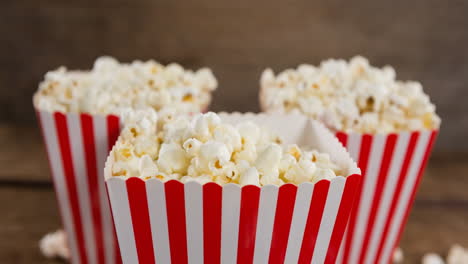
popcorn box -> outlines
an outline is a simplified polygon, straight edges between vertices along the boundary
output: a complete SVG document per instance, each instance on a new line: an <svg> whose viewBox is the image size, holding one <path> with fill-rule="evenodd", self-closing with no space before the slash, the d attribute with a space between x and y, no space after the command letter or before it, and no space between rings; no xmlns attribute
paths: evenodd
<svg viewBox="0 0 468 264"><path fill-rule="evenodd" d="M330 155L333 161L345 169L347 177L337 177L331 180L322 180L316 183L303 183L299 185L287 184L280 186L267 185L261 187L250 185L241 187L235 184L219 185L215 183L200 184L196 182L183 183L173 180L164 183L158 179L152 179L145 181L135 177L126 179L112 177L111 168L114 161L112 153L108 158L104 172L123 263L299 263L335 263L336 258L360 182L360 171L345 149L331 133L319 123L300 116L295 116L240 114L220 114L222 120L232 123L249 120L274 130L288 143L307 145Z"/></svg>
<svg viewBox="0 0 468 264"><path fill-rule="evenodd" d="M37 115L42 131L43 137L46 147L54 185L63 224L66 233L71 254L71 263L106 263L110 264L121 263L121 260L116 238L109 205L108 197L103 179L103 175L105 160L120 132L120 118L114 115L102 116L94 115L56 112L54 113L37 110Z"/></svg>
<svg viewBox="0 0 468 264"><path fill-rule="evenodd" d="M390 134L378 134L336 133L337 137L348 150L352 157L357 161L363 176L362 184L357 196L357 201L350 218L345 237L341 246L338 263L391 263L393 253L397 246L414 199L420 181L438 131L426 131L404 132Z"/></svg>

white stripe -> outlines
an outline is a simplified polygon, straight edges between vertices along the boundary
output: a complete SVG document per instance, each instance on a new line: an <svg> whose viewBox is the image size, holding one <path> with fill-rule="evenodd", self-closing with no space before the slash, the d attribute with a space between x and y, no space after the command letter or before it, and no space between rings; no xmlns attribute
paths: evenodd
<svg viewBox="0 0 468 264"><path fill-rule="evenodd" d="M348 228L346 228L344 232L343 236L338 253L336 260L336 263L343 263L344 252L346 247L346 242L348 234ZM349 226L349 218L348 220L347 227Z"/></svg>
<svg viewBox="0 0 468 264"><path fill-rule="evenodd" d="M347 149L352 159L358 163L359 159L360 148L361 144L362 137L360 134L356 134L352 133L353 134L349 134L347 141Z"/></svg>
<svg viewBox="0 0 468 264"><path fill-rule="evenodd" d="M203 255L203 206L202 199L203 201L202 185L196 182L189 182L184 185L185 197L186 227L187 239L188 263L203 263L204 260Z"/></svg>
<svg viewBox="0 0 468 264"><path fill-rule="evenodd" d="M153 179L146 181L146 189L149 211L150 223L152 235L152 238L156 263L166 263L170 264L171 262L169 243L168 225L167 221L166 200L164 184L160 181L156 179Z"/></svg>
<svg viewBox="0 0 468 264"><path fill-rule="evenodd" d="M77 114L71 113L66 115L69 135L69 140L71 147L71 153L75 179L79 203L79 207L81 218L82 227L84 235L84 241L89 263L92 264L97 262L96 242L93 227L94 227L92 215L92 207L90 199L90 193L88 181L88 175L85 162L86 160L82 135L82 129L79 115Z"/></svg>
<svg viewBox="0 0 468 264"><path fill-rule="evenodd" d="M59 204L62 217L63 217L62 221L68 237L67 241L69 244L71 251L71 257L72 263L79 263L79 255L74 227L74 222L72 216L70 201L68 195L68 191L65 178L62 161L62 157L60 153L59 142L58 136L56 132L56 128L53 114L46 112L39 112L46 147L48 151L49 159L51 166L52 176L54 181L55 191L57 194Z"/></svg>
<svg viewBox="0 0 468 264"><path fill-rule="evenodd" d="M402 167L409 140L409 132L403 132L398 135L397 140L391 161L388 173L381 200L377 210L377 213L375 223L369 244L369 249L365 251L368 253L364 263L370 264L377 263L377 260L375 259L380 241L383 239L382 235L385 223L388 217L389 212L393 196L394 196L397 183Z"/></svg>
<svg viewBox="0 0 468 264"><path fill-rule="evenodd" d="M375 135L373 138L368 160L367 169L363 179L363 183L362 194L355 223L354 236L352 239L352 247L349 259L349 263L358 263L363 243L363 239L367 228L368 220L375 190L377 179L379 175L380 166L387 136L383 135Z"/></svg>
<svg viewBox="0 0 468 264"><path fill-rule="evenodd" d="M285 263L297 263L299 258L300 251L302 243L307 220L313 191L314 185L310 183L303 183L299 185L297 192L296 201L294 207L287 247L285 257Z"/></svg>
<svg viewBox="0 0 468 264"><path fill-rule="evenodd" d="M118 178L107 180L108 191L109 193L114 221L117 232L118 241L122 254L122 259L124 264L134 264L139 263L136 249L135 238L133 230L133 226L130 209L126 185L126 181Z"/></svg>
<svg viewBox="0 0 468 264"><path fill-rule="evenodd" d="M223 186L222 195L222 207L221 240L221 262L224 264L233 263L237 263L238 234L240 213L240 207L241 189L238 185L232 184L228 184Z"/></svg>
<svg viewBox="0 0 468 264"><path fill-rule="evenodd" d="M400 194L400 198L397 206L395 214L392 220L385 246L384 247L382 256L381 260L389 260L392 254L393 247L395 243L408 205L411 201L408 200L411 198L412 191L416 183L417 178L420 167L421 167L427 146L429 143L431 132L421 132L411 160L410 165L408 172L406 176L406 180L403 186L402 190Z"/></svg>
<svg viewBox="0 0 468 264"><path fill-rule="evenodd" d="M257 222L257 226L255 243L254 258L254 263L268 263L274 223L277 203L278 193L278 186L268 185L261 188L259 203L259 208Z"/></svg>
<svg viewBox="0 0 468 264"><path fill-rule="evenodd" d="M341 201L342 196L346 179L343 177L336 177L331 181L323 213L315 246L313 253L312 264L319 264L324 263L327 254L330 241L333 230Z"/></svg>
<svg viewBox="0 0 468 264"><path fill-rule="evenodd" d="M105 259L107 264L114 264L116 260L115 252L116 242L114 238L113 220L112 220L107 192L105 187L104 174L104 167L106 159L108 155L108 145L107 122L106 118L102 116L92 116L94 140L95 142L96 160L96 164L98 179L98 186L100 201L100 209L102 226L103 240L104 244L103 247L105 251Z"/></svg>

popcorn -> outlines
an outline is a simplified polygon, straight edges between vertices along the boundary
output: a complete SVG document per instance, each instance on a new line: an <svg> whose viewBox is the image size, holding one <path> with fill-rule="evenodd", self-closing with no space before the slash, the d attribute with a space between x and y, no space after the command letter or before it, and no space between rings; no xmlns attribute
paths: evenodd
<svg viewBox="0 0 468 264"><path fill-rule="evenodd" d="M254 185L258 186L260 185L259 180L259 175L258 170L254 167L252 167L248 169L240 176L240 180L239 183L241 186L250 185Z"/></svg>
<svg viewBox="0 0 468 264"><path fill-rule="evenodd" d="M401 131L426 130L438 129L440 125L440 119L435 112L435 107L424 92L420 83L409 81L405 82L396 80L395 70L388 66L381 68L371 67L367 59L358 56L353 58L348 62L341 60L330 60L324 61L317 67L310 65L299 65L296 70L288 69L280 73L275 77L272 69L266 69L260 79L262 108L268 112L276 111L283 112L301 112L315 119L323 121L330 129L336 131L370 133L391 133Z"/></svg>
<svg viewBox="0 0 468 264"><path fill-rule="evenodd" d="M132 177L139 177L144 180L156 178L164 182L172 179L179 180L184 183L194 181L203 184L209 182L215 182L219 184L233 183L242 185L254 185L261 186L269 184L278 185L289 183L315 182L324 179L331 179L341 174L340 169L333 163L328 155L312 150L301 149L296 145L284 146L280 145L281 140L269 130L258 126L251 122L240 123L235 126L224 123L220 120L219 116L213 113L201 114L190 117L183 116L161 120L160 115L153 112L152 114L128 115L127 122L111 154L113 158L111 169L112 176L125 178Z"/></svg>
<svg viewBox="0 0 468 264"><path fill-rule="evenodd" d="M65 259L70 259L70 251L67 244L66 239L66 233L62 230L58 230L48 234L41 239L39 243L40 250L45 257L50 258L59 257Z"/></svg>
<svg viewBox="0 0 468 264"><path fill-rule="evenodd" d="M437 254L433 253L429 253L425 255L424 255L422 260L422 264L445 264L444 260Z"/></svg>
<svg viewBox="0 0 468 264"><path fill-rule="evenodd" d="M88 71L70 71L63 67L45 74L44 80L40 83L39 88L34 97L34 104L39 109L51 112L57 111L62 112L83 112L102 115L113 114L118 115L127 108L144 110L149 109L160 111L166 108L170 108L174 111L183 113L198 112L203 111L211 101L211 92L217 88L217 82L211 71L205 67L195 72L186 70L179 65L174 63L164 66L154 61L125 63L120 63L112 57L101 57L96 60L92 69Z"/></svg>
<svg viewBox="0 0 468 264"><path fill-rule="evenodd" d="M404 255L402 249L398 247L399 248L396 248L393 254L392 259L393 263L402 263L404 259Z"/></svg>
<svg viewBox="0 0 468 264"><path fill-rule="evenodd" d="M454 244L450 249L447 258L447 264L463 264L468 263L468 249L466 249L457 244Z"/></svg>

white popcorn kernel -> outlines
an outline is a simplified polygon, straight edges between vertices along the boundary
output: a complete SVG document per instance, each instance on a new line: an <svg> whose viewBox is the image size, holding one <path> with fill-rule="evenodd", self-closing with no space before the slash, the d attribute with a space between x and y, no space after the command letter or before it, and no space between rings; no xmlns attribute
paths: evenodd
<svg viewBox="0 0 468 264"><path fill-rule="evenodd" d="M307 159L302 158L299 162L294 165L293 165L292 169L288 170L285 174L284 177L290 181L294 183L299 184L305 182L310 182L315 181L314 179L316 176L317 167L316 166L313 162Z"/></svg>
<svg viewBox="0 0 468 264"><path fill-rule="evenodd" d="M259 174L256 168L254 167L252 167L248 169L242 174L241 173L239 183L241 186L250 185L254 185L258 186L260 185L259 180Z"/></svg>
<svg viewBox="0 0 468 264"><path fill-rule="evenodd" d="M190 176L184 176L179 180L183 183L185 183L193 181L197 182L202 185L206 183L211 182L213 181L211 177L212 176L206 175L202 175L194 177Z"/></svg>
<svg viewBox="0 0 468 264"><path fill-rule="evenodd" d="M264 70L261 75L260 82L261 86L268 86L273 84L275 80L274 73L272 70L273 69L267 68L269 69Z"/></svg>
<svg viewBox="0 0 468 264"><path fill-rule="evenodd" d="M173 143L162 143L161 147L158 160L157 165L163 172L170 173L179 172L183 172L183 169L187 167L187 163L188 163L186 155L184 149L180 145Z"/></svg>
<svg viewBox="0 0 468 264"><path fill-rule="evenodd" d="M244 160L251 163L254 162L257 156L257 152L256 145L252 143L245 143L240 151L233 153L233 159L237 162L241 161L239 160Z"/></svg>
<svg viewBox="0 0 468 264"><path fill-rule="evenodd" d="M424 255L422 260L422 264L445 264L444 260L438 255L434 253L429 253Z"/></svg>
<svg viewBox="0 0 468 264"><path fill-rule="evenodd" d="M172 77L176 77L184 74L184 70L179 64L175 63L172 63L166 66L166 68L165 73L171 76Z"/></svg>
<svg viewBox="0 0 468 264"><path fill-rule="evenodd" d="M211 70L206 68L202 68L196 72L196 83L198 84L205 89L210 90L208 91L213 91L218 85L217 81L213 74Z"/></svg>
<svg viewBox="0 0 468 264"><path fill-rule="evenodd" d="M279 164L279 170L283 172L285 172L291 169L291 167L295 165L297 160L296 159L294 156L288 153L284 153L286 154L283 154L281 160Z"/></svg>
<svg viewBox="0 0 468 264"><path fill-rule="evenodd" d="M447 258L447 264L464 264L468 263L468 250L459 245L455 244L450 249Z"/></svg>
<svg viewBox="0 0 468 264"><path fill-rule="evenodd" d="M260 136L260 131L259 127L252 122L251 121L247 121L247 122L238 123L237 128L241 137L241 138L244 142L255 143L259 140Z"/></svg>
<svg viewBox="0 0 468 264"><path fill-rule="evenodd" d="M203 115L199 115L193 120L193 124L194 136L198 139L203 142L208 141L212 137L208 121Z"/></svg>
<svg viewBox="0 0 468 264"><path fill-rule="evenodd" d="M188 155L193 156L197 155L202 144L200 141L194 138L189 138L191 139L187 139L183 144L183 147L185 151L186 151Z"/></svg>
<svg viewBox="0 0 468 264"><path fill-rule="evenodd" d="M393 263L402 263L404 259L403 250L402 252L401 248L396 248L394 252L392 257Z"/></svg>
<svg viewBox="0 0 468 264"><path fill-rule="evenodd" d="M98 72L109 72L113 71L119 67L119 62L115 59L111 57L107 56L104 56L97 58L92 69Z"/></svg>
<svg viewBox="0 0 468 264"><path fill-rule="evenodd" d="M139 161L139 171L140 177L144 177L142 178L154 176L158 173L158 168L150 156L146 155L143 155Z"/></svg>
<svg viewBox="0 0 468 264"><path fill-rule="evenodd" d="M257 168L259 172L263 172L264 173L269 172L275 169L275 166L277 170L278 169L278 165L281 159L282 155L282 150L280 146L276 144L270 144L265 150L260 153L255 163L255 167Z"/></svg>
<svg viewBox="0 0 468 264"><path fill-rule="evenodd" d="M242 147L241 138L241 137L238 131L231 125L224 125L226 126L221 126L216 128L214 131L214 137L213 135L214 140L221 142L225 144L229 147L231 152L235 150L238 151Z"/></svg>
<svg viewBox="0 0 468 264"><path fill-rule="evenodd" d="M44 256L48 258L60 257L66 259L70 259L70 251L66 241L66 233L62 230L57 230L56 232L50 233L45 236L40 240L39 245L41 251Z"/></svg>
<svg viewBox="0 0 468 264"><path fill-rule="evenodd" d="M220 161L218 162L224 163L228 162L230 160L231 154L225 144L215 141L209 141L205 143L200 147L200 159L203 160Z"/></svg>

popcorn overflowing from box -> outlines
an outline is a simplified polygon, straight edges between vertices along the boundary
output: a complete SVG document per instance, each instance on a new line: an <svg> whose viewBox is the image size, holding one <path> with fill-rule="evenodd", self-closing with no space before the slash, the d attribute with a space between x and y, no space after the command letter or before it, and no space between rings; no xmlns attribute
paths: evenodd
<svg viewBox="0 0 468 264"><path fill-rule="evenodd" d="M203 115L182 116L162 125L155 119L127 124L110 154L105 169L105 176L118 237L124 263L192 263L216 262L261 263L274 259L281 263L309 262L318 263L335 261L354 198L354 194L359 185L359 170L335 137L322 125L303 116L285 115L224 114L207 113ZM159 143L142 153L137 148L140 141L147 139ZM151 124L150 129L141 129L140 123ZM311 150L304 150L307 145Z"/></svg>
<svg viewBox="0 0 468 264"><path fill-rule="evenodd" d="M122 115L129 116L133 110L138 114L154 110L158 111L161 120L170 120L180 113L197 113L206 110L211 100L211 92L217 88L217 82L209 69L205 68L195 71L187 70L176 64L162 65L154 61L135 61L129 64L121 63L110 57L102 57L97 59L92 69L87 71L70 71L63 67L47 73L33 98L33 102L43 134L62 220L70 251L70 259L72 263L121 263L105 186L103 172L105 160L120 132Z"/></svg>
<svg viewBox="0 0 468 264"><path fill-rule="evenodd" d="M300 113L320 121L333 131L357 162L363 174L363 184L357 198L358 201L350 219L345 240L341 247L338 263L374 263L378 261L388 264L397 245L413 201L415 193L440 126L440 119L435 112L435 107L423 91L420 83L412 81L398 81L393 67L375 68L366 59L358 56L348 61L331 59L323 62L319 66L301 65L296 69L288 69L275 76L270 69L264 70L260 82L260 102L263 112Z"/></svg>

